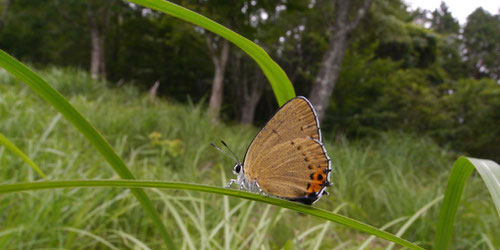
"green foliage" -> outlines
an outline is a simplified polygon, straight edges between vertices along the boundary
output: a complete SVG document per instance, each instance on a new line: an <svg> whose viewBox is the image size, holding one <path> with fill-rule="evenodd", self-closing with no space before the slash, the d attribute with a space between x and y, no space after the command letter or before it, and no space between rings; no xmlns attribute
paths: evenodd
<svg viewBox="0 0 500 250"><path fill-rule="evenodd" d="M473 171L476 170L479 172L491 194L498 213L500 216L500 166L494 162L489 160L483 160L471 158L460 157L454 164L448 182L448 184L442 206L435 239L435 249L448 249L448 247L454 227L453 223L456 215L461 197L467 180Z"/></svg>
<svg viewBox="0 0 500 250"><path fill-rule="evenodd" d="M238 155L242 156L257 129L238 125L212 125L202 105L181 105L170 101L160 100L153 102L133 87L108 88L104 82L92 82L84 72L72 69L48 69L43 72L44 77L55 81L57 89L65 92L68 99L110 142L138 178L147 180L182 181L214 186L223 186L231 174L232 161L209 146L210 142L224 139ZM408 220L403 219L413 216L437 197L443 194L450 167L456 156L438 146L427 138L396 133L385 133L375 138L353 141L341 138L333 144L333 136L325 135L326 146L333 162L331 195L321 199L315 206L379 227L395 220L386 230L395 234ZM119 249L146 246L153 249L163 247L159 233L127 189L78 188L10 194L0 196L0 248L80 247L97 248L113 246ZM325 247L342 245L355 248L359 247L369 235L344 229L346 227L260 204L204 193L152 189L146 191L162 214L162 219L171 233L175 244L191 244L196 248L217 248L227 244L232 248L248 248L255 241L268 248L292 245L301 248ZM56 119L58 113L48 107L25 86L1 70L0 79L0 130L33 159L51 179L101 179L116 178L116 174L109 168L105 168L101 157L85 138L63 119ZM471 176L457 214L452 241L453 247L465 249L487 247L486 239L498 246L499 223L498 215L482 182L477 176ZM431 248L439 212L438 207L434 206L419 216L402 237L425 248ZM0 148L0 178L3 183L17 183L31 180L36 175L18 157ZM182 149L176 158L152 145L149 135L156 131L162 135L157 141L182 141ZM377 240L368 245L368 249L385 247L389 242ZM51 123L54 129L46 132Z"/></svg>
<svg viewBox="0 0 500 250"><path fill-rule="evenodd" d="M331 133L345 133L349 136L372 136L379 130L404 130L431 136L441 144L448 144L455 150L480 157L499 159L495 146L499 140L496 129L490 129L488 124L498 124L498 116L490 111L497 108L496 102L489 98L485 101L471 94L471 102L482 102L482 105L469 105L467 112L477 114L488 113L490 118L480 117L481 122L457 123L458 112L459 98L450 98L449 92L469 85L474 88L483 88L482 83L475 87L469 78L498 81L499 22L498 15L491 14L482 9L476 9L470 16L461 34L456 19L444 3L433 12L417 11L409 13L404 2L397 0L375 1L366 16L349 39L350 43L323 127ZM207 49L206 38L210 31L192 25L154 9L117 1L113 5L106 35L107 80L117 85L125 83L137 86L144 92L156 82L160 82L158 94L184 103L206 100L211 87L214 68ZM313 4L301 1L272 2L258 1L251 3L241 0L228 5L223 1L202 1L184 0L176 2L215 20L261 46L265 51L258 49L260 55L269 54L286 72L298 94L308 96L331 35L329 27L335 15L330 1L317 1ZM11 1L3 27L0 31L0 47L17 58L42 67L57 65L88 69L90 57L90 35L87 8L96 3L76 0L61 1L57 0L33 1ZM226 73L222 117L226 120L237 120L244 111L242 99L245 84L248 90L264 81L257 65L236 48L232 48ZM264 85L257 109L256 122L261 124L267 120L277 106L270 87ZM487 129L494 132L475 143L465 143L466 134L476 134ZM498 88L488 83L485 92L496 93ZM176 5L162 2L163 7ZM143 1L151 5L157 1Z"/></svg>
<svg viewBox="0 0 500 250"><path fill-rule="evenodd" d="M40 168L16 146L2 134L0 132L0 144L2 145L13 153L20 157L22 159L36 172L43 178L47 178L46 176Z"/></svg>
<svg viewBox="0 0 500 250"><path fill-rule="evenodd" d="M444 5L432 15L432 30L410 23L411 18L400 1L377 2L351 41L325 124L325 134L368 136L372 138L330 149L336 156L335 185L339 191L325 204L340 204L335 209L356 218L399 233L430 248L433 231L444 232L433 224L438 215L433 206L442 193L450 154L436 146L431 140L414 138L427 134L443 145L481 157L498 157L500 141L500 94L498 82L498 17L479 9L470 15L462 37L458 35L457 23ZM117 2L111 20L108 39L107 61L111 79L118 82L116 89L111 91L78 70L48 68L45 74L58 89L70 97L108 137L132 167L134 174L149 179L167 176L173 180L193 180L209 184L220 173L213 163L220 160L205 150L215 135L237 136L236 151L242 154L255 131L240 127L216 128L208 122L202 105L182 106L170 103L152 103L134 88L121 86L125 80L133 80L137 85L148 86L157 79L162 83L160 92L181 101L200 100L207 91L212 73L204 42L205 31L141 7ZM8 206L16 201L8 196L0 207L6 213L0 220L5 225L30 225L29 229L13 226L0 232L0 246L24 248L43 247L38 235L46 235L44 242L60 242L61 232L70 235L61 247L72 248L84 238L84 246L118 248L149 245L158 246L159 232L143 220L145 211L137 209L137 202L114 197L117 193L75 190L82 193L65 200L63 191L42 194L40 200L31 201L18 211ZM174 239L190 248L205 247L227 248L256 246L317 248L322 244L353 244L338 238L360 238L351 232L330 233L328 228L337 226L303 219L303 234L288 229L286 238L277 234L292 226L278 220L284 215L280 210L260 209L262 216L257 226L250 229L248 221L254 204L237 203L203 194L196 197L189 193L169 193L155 191L155 205L164 208L168 222L175 226ZM328 45L328 19L332 15L324 5L310 6L287 4L284 12L274 11L278 5L261 2L253 6L242 0L230 6L219 0L201 3L184 2L243 34L248 39L257 41L284 66L301 93L306 94L317 72L319 59ZM89 56L85 1L52 1L44 3L15 0L0 38L1 47L23 59L37 63L86 67ZM13 87L12 78L6 78L5 93L14 89L13 97L0 96L0 101L9 99L1 109L3 132L28 153L22 158L40 160L51 169L49 176L76 178L112 176L112 171L104 172L98 157L82 148L91 146L85 141L75 144L79 135L70 129L55 129L61 116L47 114L39 98L26 99L26 89ZM279 103L294 95L289 80L263 49L212 21L168 2L137 0L136 2L197 24L230 40L254 57L270 79ZM482 185L472 185L471 195L465 194L465 214L457 227L453 245L459 248L474 248L482 245L495 246L498 218L489 206L489 198ZM19 172L22 167L0 149L0 162L7 162L9 167L0 170L0 178L14 182L35 179L31 170ZM46 98L64 104L55 106L66 115L77 119L79 115L48 87L31 85ZM86 214L95 215L106 209L117 218L125 214L141 214L136 218L125 218L120 222L102 217L95 219ZM26 80L39 80L28 71L4 65ZM381 130L398 130L408 132L416 137L389 133L379 134ZM120 160L114 157L115 169L129 177ZM238 221L242 226L232 226L230 217L240 213ZM75 202L73 197L83 197L79 205L67 211ZM31 225L42 217L51 219L40 225ZM16 151L11 142L3 137L2 142ZM59 143L66 140L69 134L73 140L61 147ZM270 15L267 23L260 15L263 11ZM89 124L76 122L84 132ZM2 237L20 232L19 238ZM236 72L231 82L240 83ZM315 238L302 241L316 231ZM225 98L230 102L237 102L239 98ZM103 226L86 227L88 222ZM146 204L150 216L154 208ZM203 239L199 247L194 237ZM460 46L466 46L464 58ZM393 227L404 221L399 230ZM269 233L274 240L266 240Z"/></svg>
<svg viewBox="0 0 500 250"><path fill-rule="evenodd" d="M395 128L409 132L426 133L430 135L443 145L449 145L457 151L467 152L478 157L491 158L498 160L500 134L498 123L500 117L499 113L500 87L492 79L462 79L455 81L450 81L436 85L431 84L432 79L440 78L433 69L401 69L399 64L382 59L371 59L359 54L348 54L344 65L350 69L344 71L336 90L331 115L326 119L327 124L335 124L333 128L348 134L367 135L377 134L379 130L389 130ZM356 88L353 92L350 87L350 82L356 82ZM334 119L337 117L346 117L341 120Z"/></svg>
<svg viewBox="0 0 500 250"><path fill-rule="evenodd" d="M70 65L77 67L87 67L90 57L90 51L82 48L89 48L89 34L86 25L86 1L73 0L63 1L52 0L44 1L18 0L20 1L10 1L10 7L6 13L5 22L1 32L0 41L1 49L7 51L21 60L36 63L42 65L48 64L65 66Z"/></svg>
<svg viewBox="0 0 500 250"><path fill-rule="evenodd" d="M212 32L231 42L244 51L256 61L268 79L273 89L278 105L282 105L287 101L295 96L295 93L292 84L286 75L277 63L273 61L267 53L261 47L238 34L215 22L201 15L169 2L163 1L134 0L130 2L137 3L154 10L158 10L170 15L199 26Z"/></svg>
<svg viewBox="0 0 500 250"><path fill-rule="evenodd" d="M496 80L500 80L500 54L500 43L498 42L500 39L500 15L492 15L483 9L479 8L468 16L467 23L464 28L463 37L464 35L465 54L467 57L472 77L477 78L488 76Z"/></svg>
<svg viewBox="0 0 500 250"><path fill-rule="evenodd" d="M448 116L450 117L447 130L442 130L442 137L443 141L452 141L455 148L468 152L472 155L479 157L492 158L497 161L500 161L498 154L500 151L500 127L498 123L500 119L500 87L495 81L486 78L481 80L469 79L462 79L450 84L451 90L448 95L443 97L444 104L447 109Z"/></svg>
<svg viewBox="0 0 500 250"><path fill-rule="evenodd" d="M449 12L448 7L445 2L441 2L440 8L439 10L437 9L432 12L431 27L434 30L439 33L447 33L458 34L459 32L460 26L457 20L453 17L451 12Z"/></svg>
<svg viewBox="0 0 500 250"><path fill-rule="evenodd" d="M127 167L124 162L111 147L109 144L89 122L58 92L42 78L24 65L4 52L0 50L0 66L30 87L34 92L43 98L57 110L62 115L76 127L83 136L95 147L121 178L128 179L134 179L134 176ZM156 227L161 232L162 238L168 247L173 250L173 245L165 228L157 212L153 206L151 201L142 189L132 189L132 192L148 215L152 220Z"/></svg>
<svg viewBox="0 0 500 250"><path fill-rule="evenodd" d="M84 187L117 187L140 188L158 188L197 191L227 195L270 204L299 212L305 214L321 218L357 229L397 243L410 249L424 249L405 240L371 226L351 219L347 217L312 207L312 206L273 197L268 197L258 194L235 190L222 187L213 187L204 185L183 183L152 181L124 180L76 180L74 181L56 181L34 182L0 185L0 194L6 194L16 192L71 187L71 188ZM164 204L170 209L173 215L187 239L191 249L194 249L194 245L182 224L181 219L177 212L170 203Z"/></svg>
<svg viewBox="0 0 500 250"><path fill-rule="evenodd" d="M372 136L378 134L380 130L403 130L408 132L429 135L442 145L446 145L459 152L466 152L470 155L499 160L500 135L498 131L498 104L500 87L494 80L486 78L479 80L465 78L467 65L460 55L457 34L438 34L412 24L407 24L393 15L372 18L381 23L375 30L375 34L365 33L355 40L347 52L339 78L334 92L330 110L327 116L323 127L352 136Z"/></svg>

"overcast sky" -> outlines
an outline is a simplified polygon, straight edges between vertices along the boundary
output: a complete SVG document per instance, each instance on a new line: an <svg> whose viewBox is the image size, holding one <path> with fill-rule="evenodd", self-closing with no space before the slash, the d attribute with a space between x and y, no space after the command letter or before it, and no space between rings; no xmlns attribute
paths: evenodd
<svg viewBox="0 0 500 250"><path fill-rule="evenodd" d="M476 8L481 7L486 10L493 14L498 14L500 7L500 0L444 0L453 16L459 21L461 25L465 24L467 16L473 12ZM437 0L403 0L413 9L419 7L423 9L427 9L433 11L440 6L441 1Z"/></svg>

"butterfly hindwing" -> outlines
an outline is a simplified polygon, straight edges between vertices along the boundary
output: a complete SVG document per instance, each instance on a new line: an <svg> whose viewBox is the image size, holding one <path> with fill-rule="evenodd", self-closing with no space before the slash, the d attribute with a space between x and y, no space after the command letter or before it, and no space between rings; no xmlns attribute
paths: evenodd
<svg viewBox="0 0 500 250"><path fill-rule="evenodd" d="M297 138L290 141L278 144L261 154L254 162L254 169L259 170L252 172L251 178L255 180L264 192L283 198L292 199L311 197L312 202L319 197L329 183L329 177L330 161L323 146L319 141L313 139Z"/></svg>

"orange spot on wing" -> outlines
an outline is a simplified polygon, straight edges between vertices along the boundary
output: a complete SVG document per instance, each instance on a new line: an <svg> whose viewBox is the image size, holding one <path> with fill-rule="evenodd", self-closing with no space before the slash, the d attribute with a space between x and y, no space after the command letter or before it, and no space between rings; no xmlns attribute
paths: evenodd
<svg viewBox="0 0 500 250"><path fill-rule="evenodd" d="M326 174L322 171L324 170L319 170L312 174L311 175L311 181L312 182L308 183L307 191L307 195L318 192L320 191L326 181Z"/></svg>

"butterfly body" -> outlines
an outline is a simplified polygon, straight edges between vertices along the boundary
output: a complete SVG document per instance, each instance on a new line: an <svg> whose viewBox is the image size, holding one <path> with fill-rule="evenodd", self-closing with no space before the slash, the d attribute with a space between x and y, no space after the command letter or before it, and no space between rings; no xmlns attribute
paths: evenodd
<svg viewBox="0 0 500 250"><path fill-rule="evenodd" d="M290 100L279 109L252 141L245 155L243 164L238 163L232 170L237 176L237 180L231 180L227 186L235 183L239 184L241 189L261 192L282 198L307 204L311 204L318 200L325 192L326 187L330 185L330 161L322 142L317 116L311 103L304 97L299 96Z"/></svg>

